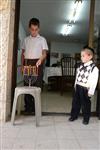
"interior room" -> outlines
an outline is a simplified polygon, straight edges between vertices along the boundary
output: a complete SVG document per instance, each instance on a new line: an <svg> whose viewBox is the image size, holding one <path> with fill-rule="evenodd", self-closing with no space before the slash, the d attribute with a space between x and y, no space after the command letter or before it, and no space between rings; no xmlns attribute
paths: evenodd
<svg viewBox="0 0 100 150"><path fill-rule="evenodd" d="M82 48L87 45L95 49L95 68L100 70L100 4L100 0L2 0L0 3L0 23L1 27L0 34L0 95L0 150L73 150L100 150L100 74L95 94L92 98L90 104L92 101L92 108L90 113L90 109L88 114L92 117L85 118L84 112L75 118L70 117L70 113L72 100L75 77L78 65L80 65L80 53ZM47 40L48 46L48 51L46 60L43 66L43 73L42 88L30 86L24 86L23 76L21 68L21 49L24 38L29 35L28 24L29 20L34 17L38 18L40 21L40 34ZM23 114L25 103L24 98L25 94L30 94L34 97L35 103L35 114L27 115ZM25 70L28 77L26 81L31 85L32 76L35 82L37 78L37 75L31 65ZM96 72L93 79L95 79L98 73ZM89 83L93 83L93 89L94 87L94 80ZM86 100L90 97L86 94ZM83 93L78 90L81 95Z"/></svg>
<svg viewBox="0 0 100 150"><path fill-rule="evenodd" d="M80 61L80 52L82 48L86 45L88 45L89 34L90 28L90 0L84 0L80 1L70 0L65 1L65 0L59 1L61 0L52 0L54 1L46 0L32 0L28 1L24 0L21 0L20 10L20 14L19 29L18 51L17 70L22 66L21 65L21 46L23 41L25 37L29 35L28 24L30 18L35 17L39 19L40 21L40 35L44 36L46 39L48 44L49 50L47 56L46 62L45 63L43 79L42 98L42 112L47 114L50 113L57 113L62 114L70 113L73 91L74 84L74 80L68 83L68 85L62 89L61 88L61 75L62 77L61 59L64 57L70 57L74 58L78 61ZM96 55L96 57L95 61L99 60L98 61L99 64L100 62L99 58L100 52L100 47L99 42L100 36L99 32L100 26L100 11L99 13L100 7L99 2L100 1L96 0L95 8L94 21L94 36L93 34L94 39L93 44L94 42L94 47ZM92 112L96 111L97 96L97 92L96 92L92 99ZM17 71L17 85L22 85L23 83L23 76ZM22 102L22 111L24 106ZM74 78L75 80L75 76L74 74Z"/></svg>

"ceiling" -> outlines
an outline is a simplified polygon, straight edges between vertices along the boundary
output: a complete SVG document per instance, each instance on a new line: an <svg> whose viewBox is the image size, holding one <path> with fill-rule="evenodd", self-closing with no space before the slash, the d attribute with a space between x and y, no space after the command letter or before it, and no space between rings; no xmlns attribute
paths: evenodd
<svg viewBox="0 0 100 150"><path fill-rule="evenodd" d="M73 2L76 0L21 0L21 6L20 15L21 21L25 30L27 33L28 35L28 23L31 17L36 17L40 20L41 26L41 30L40 34L47 38L48 41L60 41L64 42L68 41L85 42L86 42L88 38L89 24L89 16L90 4L90 0L83 0L82 3L82 8L80 12L78 20L76 20L75 24L74 24L70 33L68 36L63 36L61 33L62 26L67 22L68 22L70 15L71 12L73 7ZM98 0L96 0L95 11L95 24L100 27L100 1Z"/></svg>

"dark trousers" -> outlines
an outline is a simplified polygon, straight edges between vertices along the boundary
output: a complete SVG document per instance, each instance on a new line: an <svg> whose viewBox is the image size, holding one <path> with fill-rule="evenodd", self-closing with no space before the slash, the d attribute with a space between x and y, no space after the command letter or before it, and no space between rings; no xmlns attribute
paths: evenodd
<svg viewBox="0 0 100 150"><path fill-rule="evenodd" d="M35 108L34 99L31 95L26 94L25 97L24 101L25 103L25 111L28 112L35 112ZM38 76L35 83L32 83L31 86L34 86L42 88L42 84L43 70L43 65L40 65L38 68ZM24 65L28 65L35 66L37 61L39 60L37 59L33 59L35 60L31 59L25 59ZM25 86L29 86L29 85L26 81L24 77L24 84Z"/></svg>
<svg viewBox="0 0 100 150"><path fill-rule="evenodd" d="M88 97L88 92L87 88L83 87L79 85L76 85L76 90L75 88L72 104L71 117L74 118L78 118L79 112L80 114L80 110L82 107L82 112L84 120L88 121L90 117L91 113L91 104L90 97Z"/></svg>

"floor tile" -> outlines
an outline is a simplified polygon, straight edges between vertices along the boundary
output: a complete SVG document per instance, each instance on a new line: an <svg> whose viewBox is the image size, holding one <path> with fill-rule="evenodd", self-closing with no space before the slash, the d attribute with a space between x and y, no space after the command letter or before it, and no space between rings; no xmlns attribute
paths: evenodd
<svg viewBox="0 0 100 150"><path fill-rule="evenodd" d="M17 138L14 142L13 149L16 150L23 149L21 150L26 150L35 149L35 143L36 143L33 138Z"/></svg>
<svg viewBox="0 0 100 150"><path fill-rule="evenodd" d="M50 126L52 127L41 127L37 129L37 140L42 140L42 139L46 140L50 140L58 138L56 136L56 132L54 126Z"/></svg>
<svg viewBox="0 0 100 150"><path fill-rule="evenodd" d="M10 149L8 150L12 149L14 144L15 138L3 138L0 140L1 142L1 147L0 145L1 149L1 150L8 149L6 150Z"/></svg>
<svg viewBox="0 0 100 150"><path fill-rule="evenodd" d="M62 129L64 128L60 129L62 130L56 129L57 139L67 139L65 140L70 139L75 139L75 137L72 131L67 129Z"/></svg>
<svg viewBox="0 0 100 150"><path fill-rule="evenodd" d="M7 127L2 129L2 138L16 138L20 131L20 129L18 128L14 128L14 126L10 127L11 128L8 127L7 129Z"/></svg>
<svg viewBox="0 0 100 150"><path fill-rule="evenodd" d="M78 144L77 140L73 139L70 140L68 139L64 140L59 140L59 150L73 150L71 149L75 150L79 150L80 148L79 144Z"/></svg>
<svg viewBox="0 0 100 150"><path fill-rule="evenodd" d="M49 112L64 113L70 113L71 109L72 101L72 91L68 91L64 92L65 93L61 96L60 92L58 91L50 91L44 90L42 93L42 111L45 112ZM96 102L93 101L95 101L93 97L92 99L93 99L92 101L91 110L94 111L96 110L96 105L95 107ZM94 97L96 97L95 95Z"/></svg>
<svg viewBox="0 0 100 150"><path fill-rule="evenodd" d="M100 137L99 132L100 130L98 120L96 117L91 117L91 121L89 125L86 126L82 124L82 117L78 117L80 118L74 122L69 122L68 120L69 116L58 116L54 115L56 116L43 116L41 119L41 123L39 127L36 127L35 122L35 117L33 116L29 116L18 117L16 121L17 121L17 124L13 126L12 127L11 122L8 122L3 125L2 130L2 145L3 149L1 150L51 150L72 150L70 149L79 150L85 150L83 149L90 150L99 150L100 148ZM23 121L21 124L20 122L23 120Z"/></svg>
<svg viewBox="0 0 100 150"><path fill-rule="evenodd" d="M37 132L36 129L37 128L31 128L33 127L29 128L31 127L24 128L24 126L21 130L20 128L20 131L18 135L17 134L17 138L30 138L35 139L37 133L35 132Z"/></svg>
<svg viewBox="0 0 100 150"><path fill-rule="evenodd" d="M74 130L73 133L74 133L76 138L79 139L84 139L82 140L87 139L87 140L90 139L95 139L92 132L91 131L93 130Z"/></svg>
<svg viewBox="0 0 100 150"><path fill-rule="evenodd" d="M78 141L80 145L81 149L85 150L83 149L92 150L99 150L100 148L100 142L95 140L96 139L90 139L86 140L88 139L81 140L83 139L78 139Z"/></svg>
<svg viewBox="0 0 100 150"><path fill-rule="evenodd" d="M58 150L58 144L57 140L39 140L41 141L37 141L36 144L36 150Z"/></svg>

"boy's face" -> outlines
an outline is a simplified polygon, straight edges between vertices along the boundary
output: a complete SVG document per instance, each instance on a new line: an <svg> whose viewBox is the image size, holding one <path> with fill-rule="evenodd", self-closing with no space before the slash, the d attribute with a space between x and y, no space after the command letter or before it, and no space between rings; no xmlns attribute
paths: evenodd
<svg viewBox="0 0 100 150"><path fill-rule="evenodd" d="M39 31L39 27L36 25L31 25L29 28L29 29L31 36L36 37L38 35Z"/></svg>
<svg viewBox="0 0 100 150"><path fill-rule="evenodd" d="M84 63L86 63L92 59L92 55L88 54L88 52L84 51L82 51L81 54L81 61Z"/></svg>

